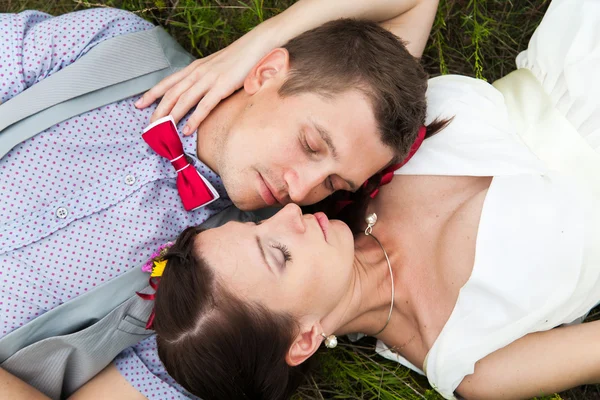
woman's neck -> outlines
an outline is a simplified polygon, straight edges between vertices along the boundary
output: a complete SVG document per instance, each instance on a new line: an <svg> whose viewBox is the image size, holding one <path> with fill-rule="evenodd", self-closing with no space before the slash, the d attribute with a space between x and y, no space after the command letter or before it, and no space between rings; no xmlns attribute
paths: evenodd
<svg viewBox="0 0 600 400"><path fill-rule="evenodd" d="M419 283L430 281L435 273L432 269L435 264L431 258L440 219L439 213L432 212L431 207L436 211L438 205L434 201L423 202L422 188L417 185L426 186L426 182L401 182L402 178L382 188L376 199L370 203L366 214L375 212L378 216L378 221L373 228L373 234L381 243L389 257L394 276L395 298L390 323L378 337L384 340L390 338L390 332L401 341L405 333L412 336L419 328L425 307L429 303L423 301ZM377 333L386 324L392 299L392 282L387 261L383 252L377 241L361 232L355 237L355 254L353 266L354 278L349 294L339 308L345 312L332 313L326 322L331 324L329 332L340 334L359 332L370 334Z"/></svg>
<svg viewBox="0 0 600 400"><path fill-rule="evenodd" d="M341 301L339 306L322 322L323 327L330 332L340 335L356 332L371 334L377 332L386 324L392 300L392 281L387 261L381 248L374 239L363 234L359 234L355 241L355 251L353 267L353 278L348 295Z"/></svg>
<svg viewBox="0 0 600 400"><path fill-rule="evenodd" d="M470 276L474 262L475 240L484 199L491 181L489 177L407 177L401 177L382 189L377 197L369 206L368 213L377 212L379 222L373 227L373 233L381 242L389 256L394 276L395 292L394 307L389 325L377 337L420 367L424 358L436 339L451 313L461 288ZM359 332L370 334L378 332L386 323L391 299L391 283L388 266L381 248L373 238L360 234L355 238L354 285L343 308L346 312L329 321L336 323L329 332L340 334Z"/></svg>

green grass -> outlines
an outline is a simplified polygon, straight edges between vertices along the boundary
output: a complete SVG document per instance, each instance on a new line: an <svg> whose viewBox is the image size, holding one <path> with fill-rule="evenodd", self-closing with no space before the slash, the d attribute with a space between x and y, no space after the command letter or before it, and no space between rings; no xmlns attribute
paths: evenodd
<svg viewBox="0 0 600 400"><path fill-rule="evenodd" d="M438 14L432 30L431 39L423 57L423 63L432 76L449 73L475 76L492 82L514 69L514 60L519 50L524 49L531 34L541 19L549 0L441 0ZM207 55L227 45L262 21L287 8L294 1L288 0L0 0L0 12L16 12L27 9L39 9L55 15L71 11L94 7L115 7L131 11L152 22L164 26L185 48L198 57Z"/></svg>
<svg viewBox="0 0 600 400"><path fill-rule="evenodd" d="M514 69L514 60L519 51L525 49L530 36L541 19L548 5L549 0L440 0L440 5L423 59L424 66L432 76L451 73L478 77L492 82ZM289 0L87 0L0 0L0 12L16 12L27 9L39 9L55 15L93 7L115 7L129 10L154 23L162 25L189 51L198 57L205 56L227 45L262 21L280 12L294 2ZM318 366L298 393L296 399L442 399L429 386L424 378L375 354L373 339L365 339L354 345L342 340L338 348L328 351L322 350L316 355ZM555 396L541 397L545 399L600 399L600 387L588 386L574 389ZM589 319L600 319L600 312L596 309Z"/></svg>

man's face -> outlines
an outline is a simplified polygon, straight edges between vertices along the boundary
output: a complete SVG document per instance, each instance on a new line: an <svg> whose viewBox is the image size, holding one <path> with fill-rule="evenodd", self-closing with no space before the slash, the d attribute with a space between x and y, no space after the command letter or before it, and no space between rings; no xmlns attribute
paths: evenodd
<svg viewBox="0 0 600 400"><path fill-rule="evenodd" d="M248 210L293 202L300 205L306 205L318 202L337 190L355 191L367 179L390 163L394 156L393 150L381 142L380 137L370 103L359 91L350 91L327 98L316 94L306 93L282 98L277 92L279 85L274 78L261 86L261 90L251 96L247 105L221 139L220 152L217 159L219 172L229 196L237 207Z"/></svg>

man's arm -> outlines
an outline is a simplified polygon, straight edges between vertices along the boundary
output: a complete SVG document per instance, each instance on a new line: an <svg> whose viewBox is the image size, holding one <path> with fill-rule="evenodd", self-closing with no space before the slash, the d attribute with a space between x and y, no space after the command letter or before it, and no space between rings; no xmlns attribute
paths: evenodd
<svg viewBox="0 0 600 400"><path fill-rule="evenodd" d="M7 399L20 400L49 400L49 398L31 386L16 377L0 367L0 397Z"/></svg>
<svg viewBox="0 0 600 400"><path fill-rule="evenodd" d="M111 364L89 381L70 397L69 400L82 400L89 399L100 400L104 399L109 400L144 400L147 398L137 390L124 378L113 364Z"/></svg>
<svg viewBox="0 0 600 400"><path fill-rule="evenodd" d="M468 399L507 399L530 398L559 392L578 385L600 383L600 320L578 325L557 328L549 331L532 333L489 355L476 364L474 374L467 376L456 390L459 394Z"/></svg>
<svg viewBox="0 0 600 400"><path fill-rule="evenodd" d="M3 47L0 59L0 104L7 101L29 87L39 82L72 63L102 41L126 33L149 29L154 26L127 11L107 8L99 8L70 13L55 17L36 11L26 11L16 14L0 14L0 35Z"/></svg>
<svg viewBox="0 0 600 400"><path fill-rule="evenodd" d="M381 26L393 33L404 41L409 52L414 56L420 58L426 46L437 10L438 6L438 0L417 1L417 4L409 10L393 18L380 22Z"/></svg>
<svg viewBox="0 0 600 400"><path fill-rule="evenodd" d="M262 29L272 30L277 35L271 35L276 41L273 47L281 46L290 39L306 31L319 26L329 21L341 18L357 18L370 20L381 23L384 28L388 29L403 40L409 43L408 49L415 57L420 57L423 51L433 23L439 0L301 0L294 4L285 11L264 23Z"/></svg>

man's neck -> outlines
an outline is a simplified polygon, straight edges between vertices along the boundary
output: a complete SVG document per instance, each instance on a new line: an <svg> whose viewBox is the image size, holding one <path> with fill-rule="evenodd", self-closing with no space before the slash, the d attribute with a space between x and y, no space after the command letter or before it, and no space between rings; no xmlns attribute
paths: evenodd
<svg viewBox="0 0 600 400"><path fill-rule="evenodd" d="M236 117L244 108L246 104L246 98L243 90L233 94L226 99L221 101L209 114L200 125L197 132L197 155L200 160L218 175L219 175L220 162L219 158L222 153L224 143L231 126Z"/></svg>

